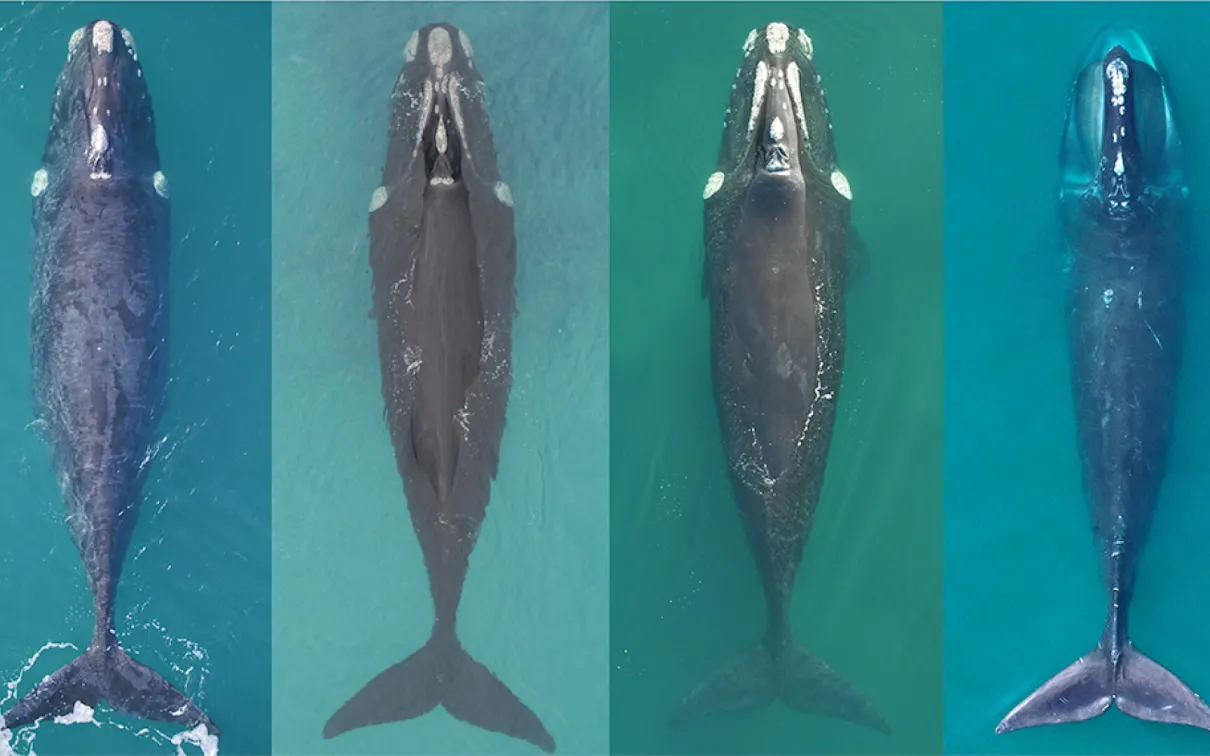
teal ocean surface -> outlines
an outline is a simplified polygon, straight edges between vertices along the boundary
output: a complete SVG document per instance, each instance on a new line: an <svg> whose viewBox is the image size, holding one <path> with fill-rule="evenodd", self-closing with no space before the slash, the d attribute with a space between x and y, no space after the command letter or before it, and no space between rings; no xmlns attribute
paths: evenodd
<svg viewBox="0 0 1210 756"><path fill-rule="evenodd" d="M35 429L30 379L30 180L41 164L55 88L72 32L97 18L108 18L133 32L154 105L162 167L172 186L170 385L139 518L117 595L116 630L123 646L197 701L223 731L218 747L225 754L264 754L270 751L270 476L269 31L267 4L86 3L73 5L7 4L0 7L0 107L5 112L0 132L0 234L7 242L0 265L0 620L0 711L87 647L94 623L82 564L65 525L63 505L47 447ZM47 722L12 733L0 729L0 754L159 754L200 751L193 745L172 743L179 729L118 714L102 705L89 723L68 726Z"/></svg>
<svg viewBox="0 0 1210 756"><path fill-rule="evenodd" d="M362 686L421 647L430 634L433 611L424 563L410 521L384 417L368 258L368 207L386 158L390 98L411 32L433 21L452 22L469 36L485 84L499 167L515 201L518 315L513 328L513 385L497 480L468 573L457 625L462 644L538 715L557 743L558 753L603 754L608 751L609 520L608 509L609 360L608 7L601 3L476 4L284 3L273 6L274 216L274 446L274 747L283 754L533 753L533 745L463 724L440 707L416 719L356 730L325 742L323 724Z"/></svg>
<svg viewBox="0 0 1210 756"><path fill-rule="evenodd" d="M628 3L611 6L611 495L612 499L611 622L613 751L631 754L939 753L941 742L941 472L942 74L941 5L905 3ZM790 608L796 639L860 689L891 723L891 736L835 719L799 713L779 701L755 711L726 713L671 729L666 722L674 706L720 664L754 645L765 631L765 603L730 490L711 386L708 309L701 296L703 187L716 166L725 111L747 33L776 20L802 28L809 36L830 107L839 166L851 184L853 223L869 249L870 269L850 290L845 371L823 490Z"/></svg>
<svg viewBox="0 0 1210 756"><path fill-rule="evenodd" d="M945 8L945 750L966 754L1207 753L1210 745L1206 731L1133 720L1115 709L1087 722L994 735L995 725L1026 695L1097 645L1108 602L1082 490L1068 362L1064 263L1055 211L1060 140L1072 81L1095 34L1106 24L1132 26L1150 45L1173 94L1177 125L1183 135L1194 220L1194 274L1187 285L1188 330L1176 397L1176 420L1169 466L1137 579L1129 632L1140 651L1164 666L1203 696L1210 696L1210 654L1204 631L1210 620L1210 561L1204 545L1210 526L1210 468L1204 460L1210 441L1210 309L1206 273L1207 213L1210 200L1210 100L1205 95L1205 33L1210 7L1202 3L963 3Z"/></svg>

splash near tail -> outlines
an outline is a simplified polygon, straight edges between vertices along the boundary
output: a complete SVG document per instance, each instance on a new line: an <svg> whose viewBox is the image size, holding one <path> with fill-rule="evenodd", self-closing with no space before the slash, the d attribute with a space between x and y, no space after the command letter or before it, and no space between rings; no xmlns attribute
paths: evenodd
<svg viewBox="0 0 1210 756"><path fill-rule="evenodd" d="M77 701L94 709L102 699L118 712L142 719L175 723L189 729L203 724L212 736L220 735L219 730L200 708L155 671L132 658L128 653L112 641L105 645L94 643L80 656L44 680L0 717L6 728L12 730L43 719L66 716L74 711Z"/></svg>
<svg viewBox="0 0 1210 756"><path fill-rule="evenodd" d="M1127 640L1115 667L1107 644L1103 643L1049 680L1014 708L996 727L997 734L1035 726L1084 721L1101 715L1114 701L1123 713L1138 719L1164 723L1183 724L1210 730L1210 707L1176 676L1140 652Z"/></svg>
<svg viewBox="0 0 1210 756"><path fill-rule="evenodd" d="M368 683L331 717L324 727L323 736L328 739L357 728L417 718L441 705L457 719L480 728L530 742L549 754L555 751L555 742L536 715L484 666L472 658L453 635L434 634L424 646L403 661L390 667Z"/></svg>
<svg viewBox="0 0 1210 756"><path fill-rule="evenodd" d="M677 726L700 717L721 712L759 709L779 699L792 709L809 714L839 718L887 734L891 732L889 723L854 686L803 647L790 642L774 649L763 642L723 664L687 696L670 716L669 725Z"/></svg>

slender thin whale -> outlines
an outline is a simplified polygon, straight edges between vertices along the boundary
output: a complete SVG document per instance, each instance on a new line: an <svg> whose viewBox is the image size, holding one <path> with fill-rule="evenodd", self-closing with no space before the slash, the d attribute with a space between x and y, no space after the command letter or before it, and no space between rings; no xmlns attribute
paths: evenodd
<svg viewBox="0 0 1210 756"><path fill-rule="evenodd" d="M726 116L716 172L709 177L704 191L706 251L701 289L711 311L711 356L714 393L733 494L766 597L768 618L765 636L757 645L726 663L682 701L669 718L672 725L715 712L760 708L778 699L800 712L841 718L889 734L888 722L855 687L793 640L789 612L792 589L821 491L842 374L845 343L845 292L852 242L849 183L837 166L827 101L813 61L813 43L804 31L776 22L748 34Z"/></svg>
<svg viewBox="0 0 1210 756"><path fill-rule="evenodd" d="M95 622L92 641L83 654L39 684L0 718L9 729L72 712L77 702L94 707L103 699L120 713L219 732L204 712L168 681L121 649L113 624L115 595L149 464L166 383L168 310L169 222L168 184L160 168L151 100L131 32L109 21L98 19L71 35L67 58L57 84L43 164L33 178L32 368L35 405L40 426L49 444L67 508L67 523L82 558L92 596Z"/></svg>
<svg viewBox="0 0 1210 756"><path fill-rule="evenodd" d="M1093 40L1073 85L1061 151L1059 209L1063 238L1072 261L1068 308L1069 354L1083 481L1106 587L1107 615L1099 645L1030 694L997 725L998 733L1039 725L1083 721L1099 715L1115 702L1120 711L1138 719L1210 728L1210 708L1179 678L1135 649L1126 628L1138 560L1149 530L1165 470L1172 432L1175 388L1183 345L1184 317L1181 283L1188 242L1188 201L1181 146L1168 93L1151 52L1137 32L1106 27Z"/></svg>
<svg viewBox="0 0 1210 756"><path fill-rule="evenodd" d="M548 753L556 744L537 716L485 667L463 650L456 632L457 611L468 566L496 476L510 385L511 326L515 308L515 239L511 192L498 173L482 78L474 66L472 45L466 34L450 24L435 23L413 32L405 47L405 62L394 89L389 145L381 184L370 201L370 245L374 316L377 323L385 415L412 522L424 556L436 617L425 646L371 680L332 716L322 732L327 739L356 728L417 718L440 705L463 722L533 743Z"/></svg>

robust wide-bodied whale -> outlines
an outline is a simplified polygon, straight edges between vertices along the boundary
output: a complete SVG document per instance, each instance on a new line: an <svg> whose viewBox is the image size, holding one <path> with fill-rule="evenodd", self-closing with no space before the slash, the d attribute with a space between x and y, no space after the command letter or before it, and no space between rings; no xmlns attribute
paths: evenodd
<svg viewBox="0 0 1210 756"><path fill-rule="evenodd" d="M711 355L714 393L732 489L767 600L768 624L762 641L723 665L684 699L670 719L675 724L713 712L758 708L778 699L798 711L842 718L889 734L889 724L855 687L793 640L789 616L792 589L821 491L841 381L845 343L845 293L853 235L850 224L850 187L837 165L828 106L807 33L782 23L772 23L747 35L742 63L733 85L717 167L704 187L706 256L701 289L711 311Z"/></svg>
<svg viewBox="0 0 1210 756"><path fill-rule="evenodd" d="M333 715L324 728L325 739L356 728L416 718L441 705L455 717L478 727L520 738L552 753L556 744L537 716L487 669L463 650L456 632L456 617L468 565L496 476L509 392L516 247L511 192L498 173L484 90L467 34L448 24L435 22L413 33L405 46L405 63L395 85L388 151L381 184L370 200L370 255L385 414L413 526L422 549L435 608L435 621L427 644L371 681Z"/></svg>
<svg viewBox="0 0 1210 756"><path fill-rule="evenodd" d="M158 673L133 659L119 645L113 623L115 595L148 468L165 389L167 368L169 237L169 187L160 166L151 100L131 32L107 20L97 20L73 33L56 89L43 161L32 182L32 376L37 417L49 445L67 509L67 523L82 558L94 604L94 638L83 654L43 681L2 716L2 726L11 729L45 718L70 714L78 702L94 708L103 699L117 710L133 716L219 732L204 712Z"/></svg>
<svg viewBox="0 0 1210 756"><path fill-rule="evenodd" d="M1136 32L1109 27L1096 35L1076 76L1070 99L1060 158L1061 179L1058 204L1064 242L1071 259L1068 311L1072 388L1085 491L1106 584L1107 617L1099 644L1022 701L995 728L1000 733L1031 726L1087 720L1102 713L1114 702L1126 714L1140 719L1210 728L1210 708L1173 674L1138 651L1131 642L1126 626L1137 565L1163 480L1172 432L1175 386L1183 345L1184 317L1181 283L1188 240L1188 203L1181 148L1170 97L1151 51Z"/></svg>

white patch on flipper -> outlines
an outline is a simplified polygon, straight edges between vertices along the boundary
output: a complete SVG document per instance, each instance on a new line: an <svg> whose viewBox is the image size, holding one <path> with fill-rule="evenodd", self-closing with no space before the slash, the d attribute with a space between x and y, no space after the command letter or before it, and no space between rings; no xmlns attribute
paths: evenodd
<svg viewBox="0 0 1210 756"><path fill-rule="evenodd" d="M768 67L764 60L759 60L757 66L753 91L753 102L747 131L749 135L754 131L756 123L759 117L765 96L769 73Z"/></svg>
<svg viewBox="0 0 1210 756"><path fill-rule="evenodd" d="M416 56L419 40L419 31L417 30L412 33L407 42L404 49L405 61L409 63L414 61Z"/></svg>
<svg viewBox="0 0 1210 756"><path fill-rule="evenodd" d="M436 27L429 32L427 43L427 50L430 64L440 69L449 62L452 56L452 43L448 32L442 27Z"/></svg>
<svg viewBox="0 0 1210 756"><path fill-rule="evenodd" d="M373 213L385 205L389 197L389 192L386 187L380 186L372 192L369 208L369 212Z"/></svg>
<svg viewBox="0 0 1210 756"><path fill-rule="evenodd" d="M843 196L848 200L852 200L851 189L848 180L840 170L834 170L831 175L831 182L834 188Z"/></svg>
<svg viewBox="0 0 1210 756"><path fill-rule="evenodd" d="M98 52L107 53L112 53L113 49L113 26L107 21L102 20L95 23L92 30L92 43Z"/></svg>
<svg viewBox="0 0 1210 756"><path fill-rule="evenodd" d="M703 200L708 199L714 195L723 185L725 178L724 173L716 171L710 175L706 183L703 195Z"/></svg>
<svg viewBox="0 0 1210 756"><path fill-rule="evenodd" d="M130 52L131 56L137 61L137 48L132 33L123 27L121 33L124 43Z"/></svg>
<svg viewBox="0 0 1210 756"><path fill-rule="evenodd" d="M161 171L156 171L153 175L153 186L158 195L165 199L169 199L170 194L170 190L167 178Z"/></svg>
<svg viewBox="0 0 1210 756"><path fill-rule="evenodd" d="M743 52L746 54L750 53L754 50L758 32L755 28L749 32L743 45Z"/></svg>
<svg viewBox="0 0 1210 756"><path fill-rule="evenodd" d="M68 51L68 57L70 58L72 54L84 38L85 29L82 27L74 31L69 40Z"/></svg>
<svg viewBox="0 0 1210 756"><path fill-rule="evenodd" d="M463 31L459 29L459 42L468 60L474 57L473 48L467 34Z"/></svg>
<svg viewBox="0 0 1210 756"><path fill-rule="evenodd" d="M48 185L48 172L43 168L35 172L31 186L31 195L36 198L45 191Z"/></svg>
<svg viewBox="0 0 1210 756"><path fill-rule="evenodd" d="M813 60L813 43L809 36L802 29L798 29L797 35L800 43L804 48L806 56L809 60Z"/></svg>
<svg viewBox="0 0 1210 756"><path fill-rule="evenodd" d="M494 192L499 201L509 207L513 207L513 198L509 187L504 181L498 181L494 187Z"/></svg>
<svg viewBox="0 0 1210 756"><path fill-rule="evenodd" d="M94 709L79 701L76 701L72 712L66 715L56 716L52 720L57 724L67 725L74 724L94 722Z"/></svg>
<svg viewBox="0 0 1210 756"><path fill-rule="evenodd" d="M766 29L766 39L770 53L779 54L784 52L789 38L789 29L784 23L774 22L768 25Z"/></svg>

